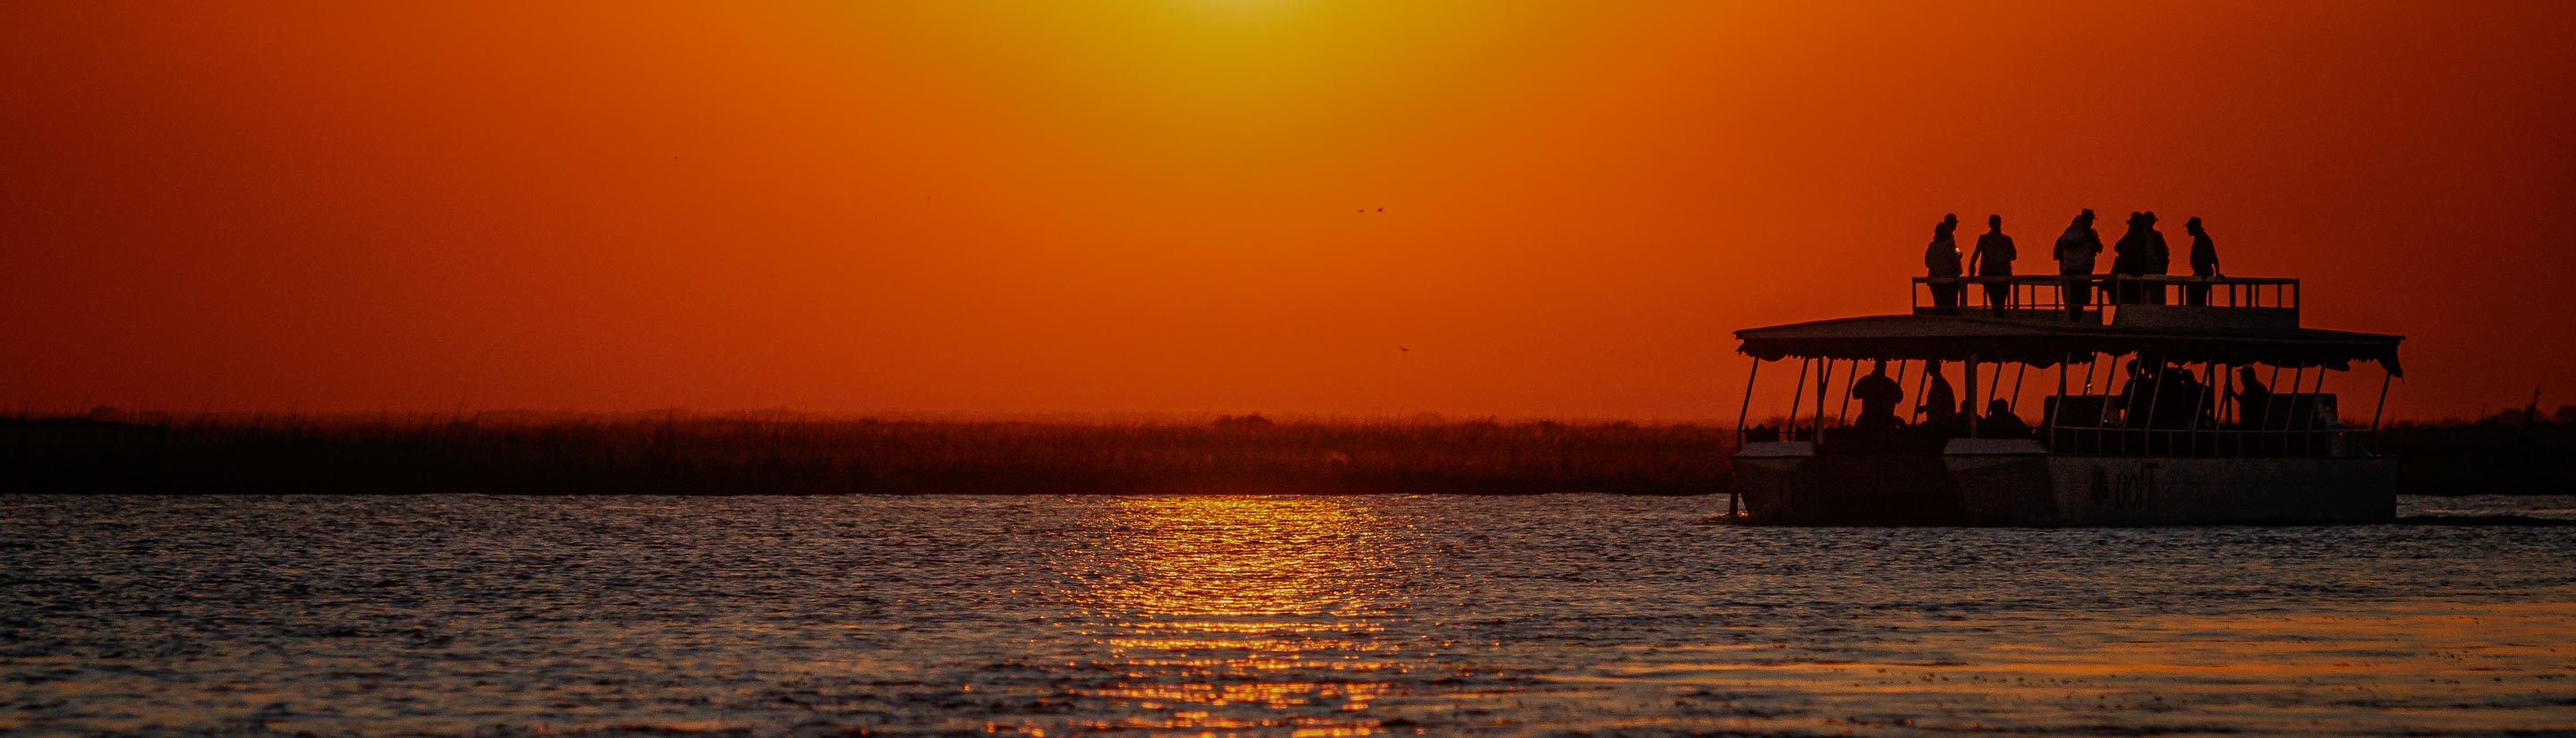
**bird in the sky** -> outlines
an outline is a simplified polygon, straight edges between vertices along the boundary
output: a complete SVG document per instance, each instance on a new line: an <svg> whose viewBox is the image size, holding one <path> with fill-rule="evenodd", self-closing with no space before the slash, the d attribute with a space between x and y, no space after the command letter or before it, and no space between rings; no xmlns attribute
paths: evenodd
<svg viewBox="0 0 2576 738"><path fill-rule="evenodd" d="M1384 208L1380 207L1375 210L1378 212L1383 212Z"/></svg>
<svg viewBox="0 0 2576 738"><path fill-rule="evenodd" d="M1399 352L1409 352L1409 347L1399 346Z"/></svg>

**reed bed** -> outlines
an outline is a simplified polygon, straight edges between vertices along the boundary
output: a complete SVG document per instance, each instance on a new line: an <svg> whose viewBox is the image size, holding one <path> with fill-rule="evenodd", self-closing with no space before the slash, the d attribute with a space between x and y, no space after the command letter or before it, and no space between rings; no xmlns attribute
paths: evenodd
<svg viewBox="0 0 2576 738"><path fill-rule="evenodd" d="M1724 492L1731 431L1713 426L1535 422L1273 422L1254 415L1205 423L966 422L687 416L658 417L420 418L205 417L184 419L0 418L0 492L375 494L442 493L557 494L635 493L694 495L757 494L1443 493L1508 494L1575 492L1690 494Z"/></svg>

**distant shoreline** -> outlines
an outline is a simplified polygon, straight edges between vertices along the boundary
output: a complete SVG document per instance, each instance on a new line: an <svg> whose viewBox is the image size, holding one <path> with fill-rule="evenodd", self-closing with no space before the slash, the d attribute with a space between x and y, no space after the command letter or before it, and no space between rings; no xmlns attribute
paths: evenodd
<svg viewBox="0 0 2576 738"><path fill-rule="evenodd" d="M0 493L243 494L510 494L811 495L854 494L1536 494L1586 492L1649 495L1721 494L1729 490L1732 429L1693 423L1429 421L1273 421L1258 415L1220 416L1212 422L1073 423L670 416L553 416L534 419L230 416L140 422L82 417L0 417ZM2401 494L2576 494L2576 424L2489 422L2393 426L2375 444L2399 458Z"/></svg>
<svg viewBox="0 0 2576 738"><path fill-rule="evenodd" d="M1707 425L1532 422L1275 422L1254 414L1200 423L1097 424L989 421L785 420L709 417L579 417L496 423L475 418L349 419L209 417L156 424L84 418L0 418L0 491L169 494L418 494L422 493L730 495L739 494L1052 494L1383 493L1524 494L1575 492L1668 495L1719 493L1727 489L1725 450L1732 432Z"/></svg>

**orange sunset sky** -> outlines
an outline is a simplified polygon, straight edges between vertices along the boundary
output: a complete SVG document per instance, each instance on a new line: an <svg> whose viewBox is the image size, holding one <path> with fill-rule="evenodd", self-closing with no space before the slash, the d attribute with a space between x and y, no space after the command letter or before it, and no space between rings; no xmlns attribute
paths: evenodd
<svg viewBox="0 0 2576 738"><path fill-rule="evenodd" d="M1931 224L2002 213L2030 271L2053 271L2045 247L2078 208L2100 210L2107 240L2129 210L2157 210L2181 265L2183 218L2204 216L2231 275L2305 277L2310 326L2407 334L2407 370L2390 410L2414 418L2519 406L2539 384L2547 406L2576 400L2576 311L2558 293L2576 280L2576 4L2455 2L1972 3L1333 2L1302 0L1140 0L1135 2L531 3L7 2L0 11L0 405L51 412L105 405L173 410L796 409L823 412L1229 412L1732 418L1746 365L1728 331L1754 325L1904 309Z"/></svg>

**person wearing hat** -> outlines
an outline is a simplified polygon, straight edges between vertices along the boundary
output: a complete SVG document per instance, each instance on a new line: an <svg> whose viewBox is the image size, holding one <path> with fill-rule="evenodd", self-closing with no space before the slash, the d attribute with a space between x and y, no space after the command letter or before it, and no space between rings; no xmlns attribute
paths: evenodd
<svg viewBox="0 0 2576 738"><path fill-rule="evenodd" d="M2103 250L2103 245L2093 225L2095 215L2091 209L2084 209L2071 223L2055 244L2054 257L2058 261L2061 276L2087 278L2066 280L2064 302L2069 312L2069 321L2080 321L2092 298L2090 279L2095 267L2096 256Z"/></svg>
<svg viewBox="0 0 2576 738"><path fill-rule="evenodd" d="M2218 258L2215 253L2214 244L2203 228L2201 218L2195 216L2188 218L2185 227L2192 239L2189 257L2194 276L2204 278L2221 276ZM2210 287L2204 282L2189 285L2186 289L2186 305L2206 305Z"/></svg>
<svg viewBox="0 0 2576 738"><path fill-rule="evenodd" d="M2129 230L2114 244L2115 259L2112 269L2114 273L2126 276L2164 275L2168 268L2168 253L2161 233L2154 230L2155 216L2150 212L2134 212L2128 222ZM2163 304L2164 299L2162 285L2140 282L2124 282L2118 300L2123 303Z"/></svg>

